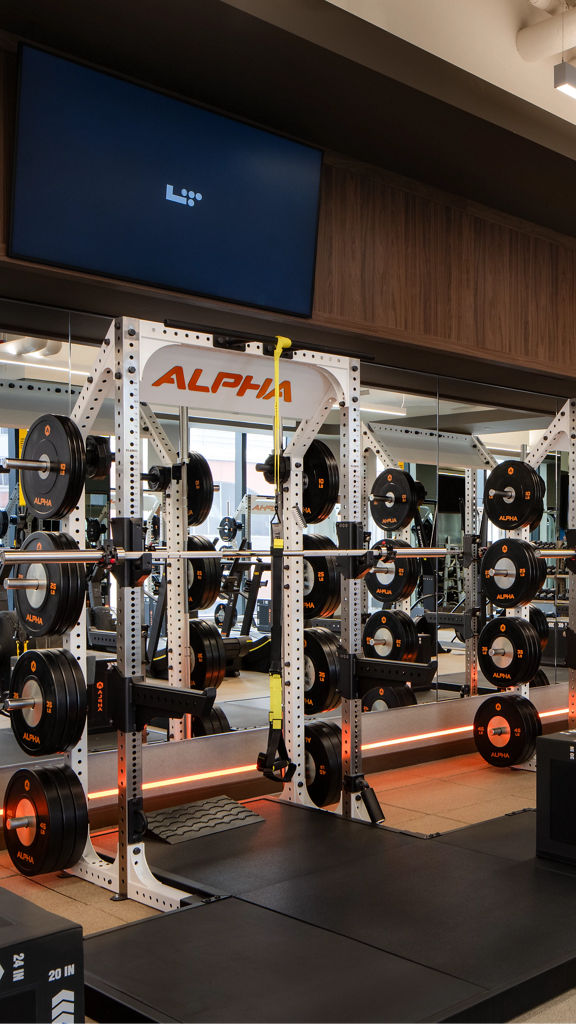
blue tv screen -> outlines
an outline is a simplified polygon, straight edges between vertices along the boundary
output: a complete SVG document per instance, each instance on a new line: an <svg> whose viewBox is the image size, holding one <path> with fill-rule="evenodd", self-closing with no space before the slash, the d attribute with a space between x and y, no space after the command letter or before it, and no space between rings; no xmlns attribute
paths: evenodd
<svg viewBox="0 0 576 1024"><path fill-rule="evenodd" d="M305 316L311 314L322 151L25 45L21 49L18 115L10 247L11 256Z"/></svg>

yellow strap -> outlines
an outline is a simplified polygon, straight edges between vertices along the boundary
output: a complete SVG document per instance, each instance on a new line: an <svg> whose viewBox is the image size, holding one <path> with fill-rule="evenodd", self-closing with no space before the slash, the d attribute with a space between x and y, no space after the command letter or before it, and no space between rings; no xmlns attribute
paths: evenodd
<svg viewBox="0 0 576 1024"><path fill-rule="evenodd" d="M273 728L280 729L282 725L283 712L282 707L282 676L278 673L271 673L269 677L270 683L270 713L269 717Z"/></svg>
<svg viewBox="0 0 576 1024"><path fill-rule="evenodd" d="M283 350L291 347L291 340L283 336L277 336L277 344L274 351L274 476L275 490L278 491L280 486L280 474L279 470L280 464L280 457L282 444L280 410L280 378L279 363Z"/></svg>

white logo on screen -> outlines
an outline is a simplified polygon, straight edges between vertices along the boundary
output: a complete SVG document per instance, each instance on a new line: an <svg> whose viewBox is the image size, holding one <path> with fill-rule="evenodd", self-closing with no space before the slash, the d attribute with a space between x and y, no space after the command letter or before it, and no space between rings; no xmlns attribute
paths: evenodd
<svg viewBox="0 0 576 1024"><path fill-rule="evenodd" d="M190 207L194 207L197 202L201 201L203 197L201 193L194 190L182 189L180 190L179 194L175 193L173 185L166 184L166 200Z"/></svg>

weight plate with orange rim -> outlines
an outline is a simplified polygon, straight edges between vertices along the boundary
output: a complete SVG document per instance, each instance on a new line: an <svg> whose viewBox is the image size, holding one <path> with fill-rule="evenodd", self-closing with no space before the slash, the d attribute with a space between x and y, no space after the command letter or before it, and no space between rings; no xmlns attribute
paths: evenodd
<svg viewBox="0 0 576 1024"><path fill-rule="evenodd" d="M303 465L302 511L306 523L310 524L322 522L331 514L338 499L339 493L339 473L337 461L329 447L323 442L317 439L312 442L304 456Z"/></svg>
<svg viewBox="0 0 576 1024"><path fill-rule="evenodd" d="M373 519L380 528L392 532L403 529L411 523L419 503L424 497L423 486L416 483L409 473L393 468L387 468L378 476L374 482L370 496L370 509Z"/></svg>
<svg viewBox="0 0 576 1024"><path fill-rule="evenodd" d="M313 722L305 726L305 766L307 790L312 801L320 808L337 802L341 794L342 782L341 728L334 722Z"/></svg>
<svg viewBox="0 0 576 1024"><path fill-rule="evenodd" d="M375 711L382 711L416 705L417 701L416 697L412 688L404 684L396 686L388 685L378 687L374 687L367 691L362 697L362 711L368 712Z"/></svg>
<svg viewBox="0 0 576 1024"><path fill-rule="evenodd" d="M481 581L486 598L495 605L506 608L526 605L532 601L541 586L542 560L536 555L535 550L529 542L514 538L507 538L495 542L486 550L481 563Z"/></svg>
<svg viewBox="0 0 576 1024"><path fill-rule="evenodd" d="M483 503L486 514L493 524L506 531L514 530L524 526L529 526L534 529L542 516L545 485L543 480L536 471L527 463L515 460L506 460L498 465L490 472L485 486Z"/></svg>
<svg viewBox="0 0 576 1024"><path fill-rule="evenodd" d="M535 750L537 737L542 733L541 721L536 708L528 699L517 693L511 693L490 697L481 703L475 715L473 727L474 739L477 750L488 763L497 767L507 767L523 763L531 758Z"/></svg>
<svg viewBox="0 0 576 1024"><path fill-rule="evenodd" d="M188 526L200 526L208 517L213 503L214 489L213 476L208 462L201 453L191 452L188 457L187 468L187 492Z"/></svg>
<svg viewBox="0 0 576 1024"><path fill-rule="evenodd" d="M36 419L27 433L21 452L21 459L45 462L46 470L21 470L20 475L21 487L28 510L39 519L59 519L69 514L76 506L83 490L85 475L85 451L82 436L74 421L64 416L48 414Z"/></svg>
<svg viewBox="0 0 576 1024"><path fill-rule="evenodd" d="M341 578L337 568L335 554L324 556L304 557L304 563L303 610L305 619L316 618L326 618L332 616L339 606L341 598ZM336 545L329 537L322 535L303 534L302 540L303 550L323 550L336 553Z"/></svg>
<svg viewBox="0 0 576 1024"><path fill-rule="evenodd" d="M46 562L45 563L16 564L15 578L39 581L39 585L14 592L15 609L20 623L29 636L38 637L64 633L78 622L85 598L85 574L83 566L71 563ZM77 546L73 540L65 535L39 531L31 534L23 541L21 551L40 551L53 552L68 549L77 550Z"/></svg>
<svg viewBox="0 0 576 1024"><path fill-rule="evenodd" d="M330 710L336 707L340 701L340 695L338 691L339 673L339 643L333 633L324 626L304 629L304 709L306 714L315 714Z"/></svg>
<svg viewBox="0 0 576 1024"><path fill-rule="evenodd" d="M386 544L382 541L374 545L372 551L383 551L383 555L376 564L374 571L369 572L365 577L367 587L371 595L383 603L394 603L405 599L411 595L416 587L421 573L421 560L416 558L398 558L386 553ZM394 548L411 548L407 542L396 539L393 543Z"/></svg>
<svg viewBox="0 0 576 1024"><path fill-rule="evenodd" d="M380 611L373 614L368 620L364 628L362 645L365 656L374 659L385 659L399 661L415 661L418 653L418 633L415 625L410 616L401 611Z"/></svg>
<svg viewBox="0 0 576 1024"><path fill-rule="evenodd" d="M527 683L533 678L539 667L541 655L540 639L535 629L528 621L521 618L499 616L486 623L479 636L478 649L478 662L480 669L487 680L502 689Z"/></svg>

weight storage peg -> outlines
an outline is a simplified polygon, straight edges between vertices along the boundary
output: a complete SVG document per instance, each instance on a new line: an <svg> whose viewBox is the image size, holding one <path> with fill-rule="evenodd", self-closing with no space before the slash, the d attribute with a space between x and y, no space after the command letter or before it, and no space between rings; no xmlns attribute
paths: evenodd
<svg viewBox="0 0 576 1024"><path fill-rule="evenodd" d="M481 580L486 598L495 605L506 608L526 605L532 601L542 586L546 577L547 567L545 559L538 557L535 548L529 542L519 539L507 538L492 543L483 556L481 564Z"/></svg>
<svg viewBox="0 0 576 1024"><path fill-rule="evenodd" d="M501 689L504 689L530 682L538 670L541 657L541 646L540 639L534 627L526 619L511 617L497 617L486 623L480 634L478 645L478 661L480 669L487 680Z"/></svg>
<svg viewBox="0 0 576 1024"><path fill-rule="evenodd" d="M506 532L527 526L534 530L540 521L543 511L543 500L545 492L545 483L536 471L527 463L515 460L508 460L501 463L490 472L485 486L483 503L486 514L492 523Z"/></svg>
<svg viewBox="0 0 576 1024"><path fill-rule="evenodd" d="M19 770L11 778L6 787L3 807L4 837L9 856L21 874L31 876L65 869L78 862L84 849L88 833L88 814L86 798L80 780L69 766Z"/></svg>
<svg viewBox="0 0 576 1024"><path fill-rule="evenodd" d="M481 703L475 715L473 729L474 739L477 750L488 764L498 767L508 767L522 763L530 759L534 753L538 736L542 733L541 721L536 708L528 699L517 693L511 693L490 697Z"/></svg>

